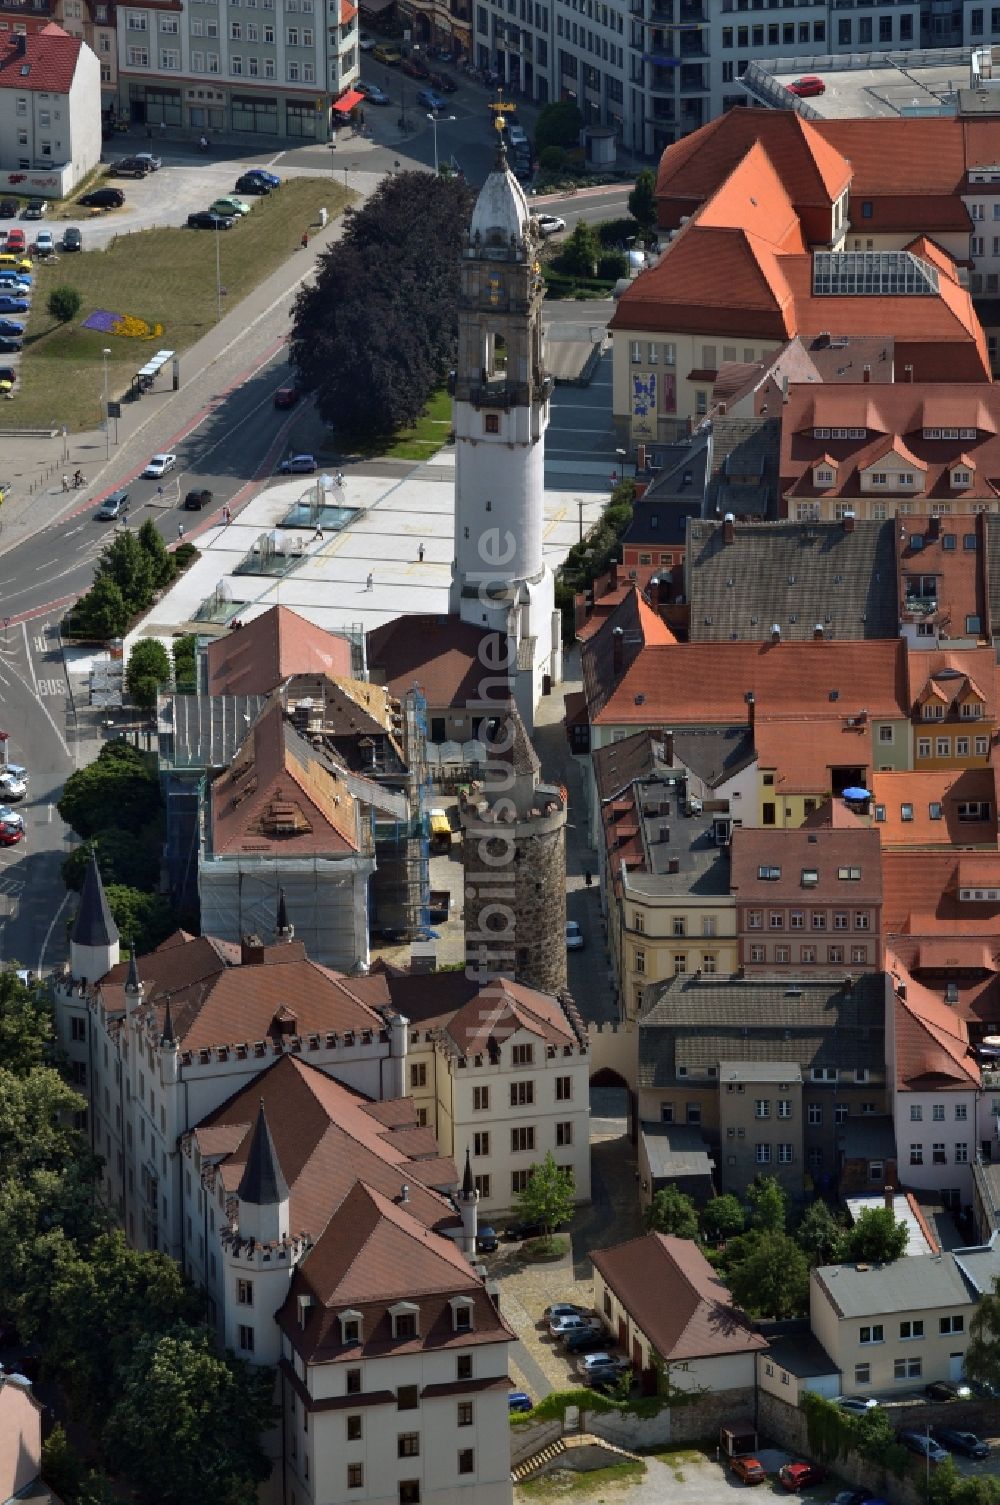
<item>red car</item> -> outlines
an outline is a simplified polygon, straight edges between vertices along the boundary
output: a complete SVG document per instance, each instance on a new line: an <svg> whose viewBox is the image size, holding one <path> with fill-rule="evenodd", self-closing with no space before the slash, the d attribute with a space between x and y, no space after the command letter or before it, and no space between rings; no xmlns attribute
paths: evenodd
<svg viewBox="0 0 1000 1505"><path fill-rule="evenodd" d="M811 97L824 94L826 86L824 82L820 77L813 75L806 75L787 86L788 92L799 97Z"/></svg>
<svg viewBox="0 0 1000 1505"><path fill-rule="evenodd" d="M756 1485L766 1482L767 1474L761 1462L754 1457L738 1456L731 1459L729 1465L733 1474L744 1483L748 1485Z"/></svg>
<svg viewBox="0 0 1000 1505"><path fill-rule="evenodd" d="M782 1486L790 1492L805 1488L823 1481L825 1477L825 1470L817 1464L799 1461L785 1464L778 1470L778 1479Z"/></svg>
<svg viewBox="0 0 1000 1505"><path fill-rule="evenodd" d="M278 389L274 395L273 404L276 409L287 409L293 407L299 399L300 394L296 386L285 386Z"/></svg>
<svg viewBox="0 0 1000 1505"><path fill-rule="evenodd" d="M15 227L8 231L5 246L5 251L11 253L21 253L25 251L26 247L26 240L25 233L22 229Z"/></svg>
<svg viewBox="0 0 1000 1505"><path fill-rule="evenodd" d="M0 825L0 846L5 847L10 847L20 842L24 837L24 831L23 826L4 825Z"/></svg>

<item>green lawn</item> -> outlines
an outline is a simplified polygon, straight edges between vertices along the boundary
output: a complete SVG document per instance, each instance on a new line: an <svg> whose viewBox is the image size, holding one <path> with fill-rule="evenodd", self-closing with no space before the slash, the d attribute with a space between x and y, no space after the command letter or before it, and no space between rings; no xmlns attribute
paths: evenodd
<svg viewBox="0 0 1000 1505"><path fill-rule="evenodd" d="M583 1472L561 1469L526 1481L517 1487L517 1494L522 1500L539 1502L550 1501L574 1501L613 1489L637 1483L646 1474L646 1465L642 1461L626 1459L621 1463Z"/></svg>
<svg viewBox="0 0 1000 1505"><path fill-rule="evenodd" d="M94 428L101 419L103 386L102 350L110 346L108 387L112 400L128 391L132 375L161 348L184 352L214 325L217 317L215 233L171 227L124 234L104 250L62 257L57 265L36 268L34 303L28 321L18 394L14 402L0 405L0 429L45 427L54 420L74 430ZM306 257L299 244L303 229L318 223L318 209L324 204L335 217L354 196L324 177L287 179L278 192L258 199L245 221L218 235L224 314L291 255ZM82 323L98 308L136 317L163 332L146 337L130 337L81 328ZM66 327L55 324L45 309L50 290L61 284L75 286L84 299L78 319Z"/></svg>
<svg viewBox="0 0 1000 1505"><path fill-rule="evenodd" d="M414 426L401 432L394 443L383 451L385 457L419 461L429 459L448 439L452 426L452 413L451 398L446 389L442 387L434 393L423 413Z"/></svg>

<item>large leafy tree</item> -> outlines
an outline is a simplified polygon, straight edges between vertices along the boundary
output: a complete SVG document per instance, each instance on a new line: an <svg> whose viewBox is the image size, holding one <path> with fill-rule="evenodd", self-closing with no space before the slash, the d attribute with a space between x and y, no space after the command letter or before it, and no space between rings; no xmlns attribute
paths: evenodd
<svg viewBox="0 0 1000 1505"><path fill-rule="evenodd" d="M787 1223L787 1194L774 1177L762 1176L748 1188L747 1195L751 1210L750 1221L753 1228L773 1232L784 1231Z"/></svg>
<svg viewBox="0 0 1000 1505"><path fill-rule="evenodd" d="M153 1505L246 1505L269 1472L269 1463L261 1447L260 1435L273 1421L273 1370L254 1367L216 1353L207 1331L180 1326L167 1335L145 1334L136 1341L129 1363L117 1377L116 1400L103 1434L109 1461L130 1480L139 1497Z"/></svg>
<svg viewBox="0 0 1000 1505"><path fill-rule="evenodd" d="M803 1214L795 1231L795 1239L814 1265L837 1260L842 1245L843 1231L832 1214L826 1202L818 1199L809 1205Z"/></svg>
<svg viewBox="0 0 1000 1505"><path fill-rule="evenodd" d="M572 148L578 145L583 122L583 118L579 108L573 100L566 100L549 103L539 111L535 128L535 150L537 155L548 147Z"/></svg>
<svg viewBox="0 0 1000 1505"><path fill-rule="evenodd" d="M140 954L153 950L177 928L177 917L168 900L162 895L120 885L114 884L106 888L108 903L120 935Z"/></svg>
<svg viewBox="0 0 1000 1505"><path fill-rule="evenodd" d="M646 1223L649 1230L686 1239L696 1240L699 1230L698 1215L693 1200L673 1184L656 1192L646 1212Z"/></svg>
<svg viewBox="0 0 1000 1505"><path fill-rule="evenodd" d="M525 1221L540 1223L547 1234L571 1217L574 1209L573 1187L571 1181L549 1151L542 1162L531 1167L526 1188L516 1199L515 1206L518 1216Z"/></svg>
<svg viewBox="0 0 1000 1505"><path fill-rule="evenodd" d="M970 1323L969 1340L965 1356L965 1372L970 1379L992 1386L995 1393L1000 1393L1000 1277L994 1280L993 1293L982 1295Z"/></svg>
<svg viewBox="0 0 1000 1505"><path fill-rule="evenodd" d="M168 683L170 678L170 660L164 645L154 637L137 641L130 654L127 667L127 685L130 696L137 706L147 709L155 707L159 688Z"/></svg>
<svg viewBox="0 0 1000 1505"><path fill-rule="evenodd" d="M702 1213L702 1227L705 1238L711 1243L718 1244L742 1234L745 1224L745 1215L744 1210L738 1199L731 1192L713 1198L707 1203Z"/></svg>
<svg viewBox="0 0 1000 1505"><path fill-rule="evenodd" d="M76 892L81 891L92 852L96 852L101 876L106 886L114 884L149 891L155 888L159 878L162 842L161 823L157 818L149 827L137 832L108 828L97 832L91 840L81 843L62 862L61 873L64 884Z"/></svg>
<svg viewBox="0 0 1000 1505"><path fill-rule="evenodd" d="M655 176L651 170L645 169L638 174L634 187L628 196L628 210L647 234L655 228L657 217L657 207L655 193Z"/></svg>
<svg viewBox="0 0 1000 1505"><path fill-rule="evenodd" d="M316 283L302 287L295 303L290 355L302 386L315 394L318 411L340 436L359 441L372 441L416 420L435 387L443 380L455 357L461 249L471 209L470 196L462 181L413 172L386 179L362 209L346 211L343 237L321 255Z"/></svg>
<svg viewBox="0 0 1000 1505"><path fill-rule="evenodd" d="M106 743L95 761L77 770L67 779L57 806L61 818L83 838L110 827L136 832L145 828L162 813L162 799L157 775L151 760L127 743L119 741Z"/></svg>
<svg viewBox="0 0 1000 1505"><path fill-rule="evenodd" d="M784 1318L801 1315L808 1306L809 1266L805 1255L793 1239L783 1232L762 1231L743 1236L741 1256L728 1270L729 1286L737 1303L754 1316Z"/></svg>
<svg viewBox="0 0 1000 1505"><path fill-rule="evenodd" d="M13 971L0 973L0 1067L21 1078L42 1062L53 1036L51 1003L46 991L40 984L24 985Z"/></svg>
<svg viewBox="0 0 1000 1505"><path fill-rule="evenodd" d="M904 1223L897 1221L891 1208L880 1207L862 1210L851 1228L847 1231L844 1241L844 1259L877 1263L888 1263L900 1258L904 1255L908 1239L908 1231Z"/></svg>

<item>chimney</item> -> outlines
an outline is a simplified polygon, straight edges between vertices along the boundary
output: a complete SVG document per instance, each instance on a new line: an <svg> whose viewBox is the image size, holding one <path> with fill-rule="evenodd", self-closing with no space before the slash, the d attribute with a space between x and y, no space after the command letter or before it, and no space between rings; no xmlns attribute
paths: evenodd
<svg viewBox="0 0 1000 1505"><path fill-rule="evenodd" d="M241 936L241 965L263 965L265 948L259 935L248 933Z"/></svg>
<svg viewBox="0 0 1000 1505"><path fill-rule="evenodd" d="M671 580L669 575L660 575L657 580L657 585L656 598L657 604L669 604L671 596Z"/></svg>
<svg viewBox="0 0 1000 1505"><path fill-rule="evenodd" d="M618 560L611 560L609 566L610 584L612 589L616 589L618 585Z"/></svg>
<svg viewBox="0 0 1000 1505"><path fill-rule="evenodd" d="M883 1197L884 1195L884 1207L891 1212L894 1210L894 1187L887 1184L884 1188Z"/></svg>
<svg viewBox="0 0 1000 1505"><path fill-rule="evenodd" d="M813 631L813 641L823 641L824 637L824 628L822 623L815 623Z"/></svg>
<svg viewBox="0 0 1000 1505"><path fill-rule="evenodd" d="M672 730L664 730L662 734L664 760L667 766L673 767L673 734Z"/></svg>
<svg viewBox="0 0 1000 1505"><path fill-rule="evenodd" d="M407 1205L409 1202L409 1185L406 1183L402 1183L400 1190L399 1201L400 1205Z"/></svg>
<svg viewBox="0 0 1000 1505"><path fill-rule="evenodd" d="M871 379L871 366L867 363L863 368L863 375L862 379L864 384L870 383Z"/></svg>
<svg viewBox="0 0 1000 1505"><path fill-rule="evenodd" d="M853 511L849 510L844 513L842 521L843 525L843 530L845 534L850 534L854 532L855 528L855 515Z"/></svg>
<svg viewBox="0 0 1000 1505"><path fill-rule="evenodd" d="M753 732L755 725L755 694L751 691L747 691L743 697L747 706L748 722L748 729Z"/></svg>
<svg viewBox="0 0 1000 1505"><path fill-rule="evenodd" d="M616 626L612 632L613 672L616 676L621 674L623 667L623 646L624 632L620 626Z"/></svg>
<svg viewBox="0 0 1000 1505"><path fill-rule="evenodd" d="M735 538L735 517L730 511L725 514L723 525L723 540L726 545L734 544Z"/></svg>
<svg viewBox="0 0 1000 1505"><path fill-rule="evenodd" d="M941 530L941 522L940 517L936 515L932 515L929 519L927 532L930 539L939 539Z"/></svg>
<svg viewBox="0 0 1000 1505"><path fill-rule="evenodd" d="M898 981L896 988L897 996L903 1001L905 1001L907 997L907 985L905 981Z"/></svg>
<svg viewBox="0 0 1000 1505"><path fill-rule="evenodd" d="M771 640L773 645L780 643L781 637L781 629L779 624L773 624L771 628Z"/></svg>
<svg viewBox="0 0 1000 1505"><path fill-rule="evenodd" d="M25 34L16 34L13 39L14 45L14 56L24 56L26 53L26 44L27 38Z"/></svg>

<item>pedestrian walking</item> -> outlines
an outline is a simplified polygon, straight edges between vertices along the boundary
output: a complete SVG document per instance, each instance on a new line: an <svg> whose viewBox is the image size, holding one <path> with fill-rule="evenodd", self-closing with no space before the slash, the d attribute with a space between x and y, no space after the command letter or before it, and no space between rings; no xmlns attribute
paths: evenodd
<svg viewBox="0 0 1000 1505"><path fill-rule="evenodd" d="M178 522L177 531L178 541L183 540L185 529L183 522Z"/></svg>
<svg viewBox="0 0 1000 1505"><path fill-rule="evenodd" d="M335 479L337 487L343 489L345 483L345 479L342 471L338 470Z"/></svg>
<svg viewBox="0 0 1000 1505"><path fill-rule="evenodd" d="M222 511L223 521L224 525L228 525L231 520L231 513L228 505L224 505Z"/></svg>
<svg viewBox="0 0 1000 1505"><path fill-rule="evenodd" d="M425 547L423 543L421 543L418 550L418 559L421 563L424 561Z"/></svg>
<svg viewBox="0 0 1000 1505"><path fill-rule="evenodd" d="M309 243L309 235L308 231L304 231L302 235L300 244L303 249L307 248Z"/></svg>
<svg viewBox="0 0 1000 1505"><path fill-rule="evenodd" d="M160 133L161 139L165 136L167 128L165 120L161 120L160 125Z"/></svg>
<svg viewBox="0 0 1000 1505"><path fill-rule="evenodd" d="M62 488L63 492L69 492L69 478L67 474L63 474L62 479Z"/></svg>
<svg viewBox="0 0 1000 1505"><path fill-rule="evenodd" d="M324 536L321 523L317 523L314 538L318 541L322 541Z"/></svg>
<svg viewBox="0 0 1000 1505"><path fill-rule="evenodd" d="M584 874L585 886L589 889L592 885L592 875L590 870L586 869Z"/></svg>
<svg viewBox="0 0 1000 1505"><path fill-rule="evenodd" d="M373 573L370 571L367 577L366 590L370 593L373 589Z"/></svg>

